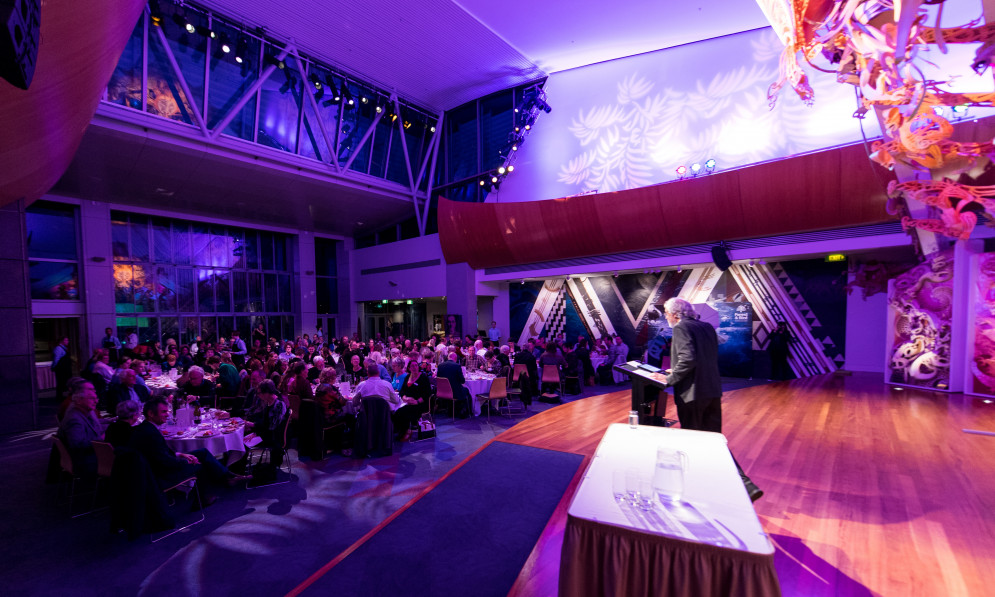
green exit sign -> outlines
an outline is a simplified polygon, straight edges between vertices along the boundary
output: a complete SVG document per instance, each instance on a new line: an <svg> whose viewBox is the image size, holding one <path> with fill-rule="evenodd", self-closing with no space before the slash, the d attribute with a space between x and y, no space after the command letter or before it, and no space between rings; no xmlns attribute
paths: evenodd
<svg viewBox="0 0 995 597"><path fill-rule="evenodd" d="M826 256L825 261L828 262L842 262L846 261L846 255L841 253L833 253L835 254L830 254Z"/></svg>

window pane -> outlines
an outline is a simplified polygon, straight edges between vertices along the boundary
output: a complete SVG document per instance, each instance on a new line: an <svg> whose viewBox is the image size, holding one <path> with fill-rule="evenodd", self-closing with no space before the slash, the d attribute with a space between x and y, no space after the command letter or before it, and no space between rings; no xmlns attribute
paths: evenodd
<svg viewBox="0 0 995 597"><path fill-rule="evenodd" d="M258 244L258 234L254 231L247 231L245 238L245 247L244 254L246 262L246 267L249 269L259 269Z"/></svg>
<svg viewBox="0 0 995 597"><path fill-rule="evenodd" d="M356 148L369 128L379 116L375 111L375 105L379 98L374 97L370 91L357 86L355 88L358 93L357 97L358 101L357 109L345 113L353 112L347 121L351 126L348 136L345 132L345 121L340 139L339 161L343 166L350 156L356 152ZM351 170L366 173L369 168L370 157L374 141L372 135L359 150L350 168ZM361 101L364 97L368 98L366 102Z"/></svg>
<svg viewBox="0 0 995 597"><path fill-rule="evenodd" d="M128 247L128 225L126 220L114 219L112 222L112 244L114 261L123 261L131 259Z"/></svg>
<svg viewBox="0 0 995 597"><path fill-rule="evenodd" d="M138 327L138 340L140 344L147 344L156 341L159 334L158 327L158 318L154 317L141 317L137 319Z"/></svg>
<svg viewBox="0 0 995 597"><path fill-rule="evenodd" d="M228 237L224 227L216 226L211 228L211 265L218 267L230 267L230 255L231 251L230 242L230 237Z"/></svg>
<svg viewBox="0 0 995 597"><path fill-rule="evenodd" d="M30 262L29 271L32 299L49 300L79 300L77 269L77 264L73 263L43 262Z"/></svg>
<svg viewBox="0 0 995 597"><path fill-rule="evenodd" d="M173 263L181 265L189 265L191 262L191 242L188 224L180 222L173 222Z"/></svg>
<svg viewBox="0 0 995 597"><path fill-rule="evenodd" d="M160 341L165 348L166 342L170 337L171 338L178 343L180 342L179 333L179 319L175 317L163 317L159 319L161 328L160 331Z"/></svg>
<svg viewBox="0 0 995 597"><path fill-rule="evenodd" d="M210 247L211 241L209 227L205 225L195 224L192 227L192 262L194 265L207 266L211 265Z"/></svg>
<svg viewBox="0 0 995 597"><path fill-rule="evenodd" d="M163 46L154 31L150 31L148 47L149 55L147 74L148 90L148 97L146 103L146 112L175 121L192 124L194 120L189 98L186 97L172 68Z"/></svg>
<svg viewBox="0 0 995 597"><path fill-rule="evenodd" d="M181 317L180 321L182 340L181 344L190 344L195 341L196 337L200 335L199 318L195 316L191 317Z"/></svg>
<svg viewBox="0 0 995 597"><path fill-rule="evenodd" d="M286 67L273 73L263 84L261 95L261 105L257 143L292 153L297 151L298 121L300 112L303 86L298 68L293 58L288 56L285 60Z"/></svg>
<svg viewBox="0 0 995 597"><path fill-rule="evenodd" d="M209 105L207 118L209 127L213 129L231 110L257 80L259 71L259 40L246 36L247 45L246 56L241 64L237 63L231 54L225 55L214 51L210 63L210 82ZM225 134L252 141L254 136L256 96L254 93L250 99L239 111L224 130ZM213 27L218 34L226 34L234 41L238 34L236 30L216 21ZM218 42L214 41L213 47L218 48Z"/></svg>
<svg viewBox="0 0 995 597"><path fill-rule="evenodd" d="M200 335L203 341L213 343L217 341L217 323L215 317L211 316L212 317L200 317Z"/></svg>
<svg viewBox="0 0 995 597"><path fill-rule="evenodd" d="M274 269L278 271L288 271L289 269L287 263L287 250L288 240L286 236L278 234L274 236Z"/></svg>
<svg viewBox="0 0 995 597"><path fill-rule="evenodd" d="M153 260L158 263L172 263L171 243L170 226L169 221L159 218L152 218L152 230Z"/></svg>
<svg viewBox="0 0 995 597"><path fill-rule="evenodd" d="M281 343L285 336L283 334L281 327L282 325L280 316L269 316L267 319L267 332L270 338L274 338ZM274 349L278 352L282 351L282 346L274 347Z"/></svg>
<svg viewBox="0 0 995 597"><path fill-rule="evenodd" d="M337 273L337 247L338 241L327 239L315 238L315 267L316 275L323 276L335 276Z"/></svg>
<svg viewBox="0 0 995 597"><path fill-rule="evenodd" d="M266 270L274 270L273 247L274 241L273 234L265 232L260 232L259 237L261 260L261 269Z"/></svg>
<svg viewBox="0 0 995 597"><path fill-rule="evenodd" d="M143 40L145 19L143 14L139 19L110 79L107 100L113 103L124 105L136 109L142 109L142 66Z"/></svg>
<svg viewBox="0 0 995 597"><path fill-rule="evenodd" d="M282 328L284 335L286 339L290 340L294 339L295 335L294 318L293 316L282 316Z"/></svg>
<svg viewBox="0 0 995 597"><path fill-rule="evenodd" d="M31 205L26 211L26 225L28 236L28 255L32 258L77 260L76 224L74 207L39 201Z"/></svg>
<svg viewBox="0 0 995 597"><path fill-rule="evenodd" d="M155 306L153 271L152 267L147 265L133 265L133 271L132 284L134 289L135 307L136 312L141 313L147 313L154 312Z"/></svg>
<svg viewBox="0 0 995 597"><path fill-rule="evenodd" d="M278 275L278 290L280 307L279 311L286 312L293 312L290 276L286 274Z"/></svg>
<svg viewBox="0 0 995 597"><path fill-rule="evenodd" d="M129 217L130 223L132 260L144 262L149 260L149 229L148 218L141 216L132 216Z"/></svg>
<svg viewBox="0 0 995 597"><path fill-rule="evenodd" d="M246 263L245 254L246 250L245 245L245 232L240 229L229 229L229 233L231 237L232 255L232 260L231 267L241 269L246 267Z"/></svg>
<svg viewBox="0 0 995 597"><path fill-rule="evenodd" d="M391 120L385 116L378 121L372 140L372 153L369 174L382 178L385 177L387 162L387 152L390 141L391 133ZM385 108L383 114L386 115L389 110Z"/></svg>
<svg viewBox="0 0 995 597"><path fill-rule="evenodd" d="M265 294L265 310L271 312L279 311L278 291L277 276L274 274L264 274Z"/></svg>
<svg viewBox="0 0 995 597"><path fill-rule="evenodd" d="M178 309L182 312L196 312L193 276L193 270L188 268L177 268L176 273L176 290L178 297Z"/></svg>
<svg viewBox="0 0 995 597"><path fill-rule="evenodd" d="M234 312L245 312L249 311L247 286L247 278L248 274L246 272L234 271L232 274L233 308Z"/></svg>
<svg viewBox="0 0 995 597"><path fill-rule="evenodd" d="M481 137L482 165L484 170L495 169L504 163L504 158L499 154L508 141L508 133L514 129L513 95L512 90L506 90L480 100L481 110Z"/></svg>
<svg viewBox="0 0 995 597"><path fill-rule="evenodd" d="M161 27L165 34L170 48L182 73L184 79L193 96L192 101L196 102L197 108L202 110L204 93L205 65L207 46L207 37L197 32L191 33L184 27ZM207 19L205 15L193 10L187 10L184 15L189 23L195 26L207 26ZM167 21L173 18L173 13L177 11L176 6L170 3L163 3L162 10Z"/></svg>
<svg viewBox="0 0 995 597"><path fill-rule="evenodd" d="M262 278L263 274L257 273L248 273L248 300L249 306L248 310L251 312L263 312L263 301Z"/></svg>
<svg viewBox="0 0 995 597"><path fill-rule="evenodd" d="M175 313L177 309L177 298L175 274L175 268L167 266L158 266L156 278L156 293L158 296L158 311L163 312L171 312Z"/></svg>
<svg viewBox="0 0 995 597"><path fill-rule="evenodd" d="M316 279L316 285L317 313L326 314L334 314L338 312L337 299L337 278L328 278L320 277Z"/></svg>
<svg viewBox="0 0 995 597"><path fill-rule="evenodd" d="M215 270L215 279L216 305L218 313L231 313L230 272L222 270Z"/></svg>
<svg viewBox="0 0 995 597"><path fill-rule="evenodd" d="M117 313L133 313L135 309L134 302L133 277L132 266L124 264L114 264L113 268L114 272L115 294L115 309Z"/></svg>
<svg viewBox="0 0 995 597"><path fill-rule="evenodd" d="M477 139L476 102L472 102L453 110L447 115L449 135L447 147L447 157L449 173L449 181L459 180L474 175L477 171Z"/></svg>
<svg viewBox="0 0 995 597"><path fill-rule="evenodd" d="M213 271L208 269L196 269L197 282L198 310L203 313L207 313L214 312L214 288Z"/></svg>
<svg viewBox="0 0 995 597"><path fill-rule="evenodd" d="M219 339L223 337L226 341L230 342L233 329L233 316L218 316L218 329L217 331Z"/></svg>
<svg viewBox="0 0 995 597"><path fill-rule="evenodd" d="M252 340L251 333L252 329L251 324L251 318L248 316L235 316L235 322L236 328L239 332L241 339L245 342L247 347L251 353L252 347Z"/></svg>

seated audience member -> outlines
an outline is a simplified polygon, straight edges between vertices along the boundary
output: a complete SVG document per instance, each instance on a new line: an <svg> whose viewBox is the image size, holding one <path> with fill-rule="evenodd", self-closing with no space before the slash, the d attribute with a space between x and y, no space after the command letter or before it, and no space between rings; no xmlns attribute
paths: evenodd
<svg viewBox="0 0 995 597"><path fill-rule="evenodd" d="M383 399L389 403L392 411L401 406L402 401L388 381L383 380L380 374L380 366L374 363L370 363L367 367L366 372L367 378L358 384L355 389L353 399L353 404L357 411L361 406L363 397L378 397Z"/></svg>
<svg viewBox="0 0 995 597"><path fill-rule="evenodd" d="M92 383L84 381L76 384L70 397L72 401L59 427L57 434L71 456L75 473L81 476L96 475L96 458L91 442L103 440L106 425L96 414L97 395Z"/></svg>
<svg viewBox="0 0 995 597"><path fill-rule="evenodd" d="M132 428L130 446L144 457L148 463L152 472L162 487L168 487L194 475L201 486L204 505L209 505L217 500L217 496L211 489L220 485L232 485L238 481L250 478L232 473L205 449L194 450L189 454L177 452L169 447L159 428L166 423L169 412L169 406L165 399L156 396L145 403L144 410L145 421Z"/></svg>
<svg viewBox="0 0 995 597"><path fill-rule="evenodd" d="M346 375L354 386L358 384L365 377L365 369L362 364L360 354L353 353L350 359L350 363L346 370Z"/></svg>
<svg viewBox="0 0 995 597"><path fill-rule="evenodd" d="M307 377L307 366L303 361L299 361L292 366L290 372L291 380L288 382L287 393L296 396L301 400L312 400L314 397L310 382Z"/></svg>
<svg viewBox="0 0 995 597"><path fill-rule="evenodd" d="M104 380L105 384L110 384L116 371L110 366L110 356L107 350L101 350L93 366L93 373L100 376Z"/></svg>
<svg viewBox="0 0 995 597"><path fill-rule="evenodd" d="M217 390L218 396L232 397L237 395L237 391L241 382L239 373L232 361L231 355L227 352L223 352L220 357L220 363L218 366L218 378Z"/></svg>
<svg viewBox="0 0 995 597"><path fill-rule="evenodd" d="M466 381L462 369L457 360L459 358L457 352L451 352L447 361L438 366L437 377L445 378L449 381L452 388L454 397L458 403L457 410L458 416L468 416L469 412L470 398L469 393L465 385Z"/></svg>
<svg viewBox="0 0 995 597"><path fill-rule="evenodd" d="M116 405L122 402L129 401L135 401L141 404L147 401L150 397L150 392L146 386L137 384L137 375L135 371L131 369L126 369L121 371L118 377L118 383L114 384L109 388L107 401L109 409L116 409Z"/></svg>
<svg viewBox="0 0 995 597"><path fill-rule="evenodd" d="M116 409L117 420L110 424L107 428L105 434L105 440L116 448L120 447L129 446L133 427L138 424L138 420L142 410L142 404L133 400L127 400L118 403Z"/></svg>
<svg viewBox="0 0 995 597"><path fill-rule="evenodd" d="M287 403L281 400L275 385L269 380L261 382L256 391L259 400L252 408L246 412L246 428L251 429L252 433L260 437L264 446L271 448L271 459L270 464L274 467L278 467L282 464L283 456L283 424L288 414Z"/></svg>
<svg viewBox="0 0 995 597"><path fill-rule="evenodd" d="M488 373L494 374L498 374L502 368L502 364L496 357L495 353L491 350L485 351L483 363L481 369Z"/></svg>
<svg viewBox="0 0 995 597"><path fill-rule="evenodd" d="M287 342L284 346L284 352L282 352L277 356L280 360L285 362L290 360L290 359L294 358L294 344L291 342Z"/></svg>
<svg viewBox="0 0 995 597"><path fill-rule="evenodd" d="M406 441L410 437L412 425L418 421L423 414L428 412L430 405L430 399L432 392L429 376L421 372L419 363L413 361L408 364L407 373L400 388L399 395L405 404L393 414L394 425L401 436L401 441Z"/></svg>
<svg viewBox="0 0 995 597"><path fill-rule="evenodd" d="M403 358L398 357L391 360L391 366L392 374L390 382L395 391L400 391L405 379L408 375L405 371L405 364Z"/></svg>
<svg viewBox="0 0 995 597"><path fill-rule="evenodd" d="M384 381L391 382L391 374L385 366L383 362L384 360L380 351L372 351L369 356L369 359L373 361L378 367L380 371L380 376Z"/></svg>
<svg viewBox="0 0 995 597"><path fill-rule="evenodd" d="M545 351L539 358L538 363L538 367L543 367L547 365L553 365L560 369L562 369L566 364L564 357L558 353L557 346L555 343L549 343L546 347Z"/></svg>
<svg viewBox="0 0 995 597"><path fill-rule="evenodd" d="M178 358L174 351L167 355L160 365L163 372L168 373L172 369L178 368Z"/></svg>
<svg viewBox="0 0 995 597"><path fill-rule="evenodd" d="M176 363L179 368L186 370L188 370L195 365L194 359L191 353L191 348L185 345L180 347L180 352Z"/></svg>
<svg viewBox="0 0 995 597"><path fill-rule="evenodd" d="M313 367L308 371L307 376L309 382L313 383L317 381L325 367L325 359L319 355L313 358Z"/></svg>
<svg viewBox="0 0 995 597"><path fill-rule="evenodd" d="M247 376L248 383L244 394L245 400L241 403L239 413L253 408L257 401L257 391L258 387L265 379L265 373L261 368L253 371Z"/></svg>
<svg viewBox="0 0 995 597"><path fill-rule="evenodd" d="M344 409L348 401L338 390L333 384L325 383L320 383L315 392L315 401L318 405L323 417L324 423L327 425L342 421L348 418L354 418L353 415L346 413Z"/></svg>
<svg viewBox="0 0 995 597"><path fill-rule="evenodd" d="M66 384L66 398L61 402L57 411L57 421L61 424L69 408L73 403L72 396L80 392L84 384L93 384L90 381L81 377L71 377Z"/></svg>
<svg viewBox="0 0 995 597"><path fill-rule="evenodd" d="M187 381L178 387L189 397L190 397L201 406L215 407L216 393L215 384L209 380L205 379L205 373L203 369L198 366L192 366L188 372L187 377Z"/></svg>
<svg viewBox="0 0 995 597"><path fill-rule="evenodd" d="M525 404L529 405L531 401L531 396L538 393L538 382L537 363L533 355L532 342L528 342L520 348L519 352L515 354L513 363L516 365L524 364L526 366L528 379L522 382L523 386L522 399ZM526 387L531 391L528 392L523 391Z"/></svg>
<svg viewBox="0 0 995 597"><path fill-rule="evenodd" d="M499 351L495 354L495 358L500 362L502 366L506 367L510 367L511 363L511 360L509 356L510 352L510 347L507 345L501 345Z"/></svg>

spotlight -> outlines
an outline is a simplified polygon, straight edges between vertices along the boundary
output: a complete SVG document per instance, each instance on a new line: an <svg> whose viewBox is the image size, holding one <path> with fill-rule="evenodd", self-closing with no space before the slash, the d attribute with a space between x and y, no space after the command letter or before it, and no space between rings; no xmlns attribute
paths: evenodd
<svg viewBox="0 0 995 597"><path fill-rule="evenodd" d="M520 128L516 126L514 129L515 133L520 132Z"/></svg>
<svg viewBox="0 0 995 597"><path fill-rule="evenodd" d="M952 107L952 111L954 115L961 116L965 115L968 110L968 106L964 105L960 105Z"/></svg>
<svg viewBox="0 0 995 597"><path fill-rule="evenodd" d="M221 50L226 54L230 53L232 48L231 48L229 40L227 34L221 34Z"/></svg>
<svg viewBox="0 0 995 597"><path fill-rule="evenodd" d="M710 171L715 169L714 168L716 167L716 163L715 159L709 158L705 163L705 168Z"/></svg>
<svg viewBox="0 0 995 597"><path fill-rule="evenodd" d="M237 63L241 64L248 53L248 40L244 36L240 36L236 44L235 59Z"/></svg>
<svg viewBox="0 0 995 597"><path fill-rule="evenodd" d="M691 169L692 173L696 175L697 174L699 173L702 167L700 163L693 163L691 167Z"/></svg>
<svg viewBox="0 0 995 597"><path fill-rule="evenodd" d="M479 183L480 186L484 186L486 184L484 180L480 180Z"/></svg>
<svg viewBox="0 0 995 597"><path fill-rule="evenodd" d="M525 279L522 279L521 282L522 285L524 285L525 281Z"/></svg>
<svg viewBox="0 0 995 597"><path fill-rule="evenodd" d="M491 182L493 183L497 183L498 182L498 178L496 176L492 176L491 178Z"/></svg>
<svg viewBox="0 0 995 597"><path fill-rule="evenodd" d="M177 11L173 15L173 20L176 24L184 29L189 33L194 33L197 31L197 27L186 17L185 12L181 8L177 8Z"/></svg>
<svg viewBox="0 0 995 597"><path fill-rule="evenodd" d="M154 26L162 26L163 16L158 0L149 0L149 7L151 19Z"/></svg>
<svg viewBox="0 0 995 597"><path fill-rule="evenodd" d="M677 273L681 273L683 270L681 265L678 265L677 269Z"/></svg>
<svg viewBox="0 0 995 597"><path fill-rule="evenodd" d="M507 170L509 173L514 171L514 166L510 165L507 168Z"/></svg>
<svg viewBox="0 0 995 597"><path fill-rule="evenodd" d="M436 128L435 126L431 126L430 128L430 132L432 133L436 132Z"/></svg>
<svg viewBox="0 0 995 597"><path fill-rule="evenodd" d="M686 174L687 170L686 166L682 165L676 169L676 173L677 173L679 177L683 178Z"/></svg>
<svg viewBox="0 0 995 597"><path fill-rule="evenodd" d="M531 129L531 125L527 124L526 123L525 128L524 126L525 130L529 130ZM516 129L517 131L517 128Z"/></svg>
<svg viewBox="0 0 995 597"><path fill-rule="evenodd" d="M377 114L383 113L382 112L382 107L380 106L376 106L375 110Z"/></svg>
<svg viewBox="0 0 995 597"><path fill-rule="evenodd" d="M404 121L403 122L403 128L405 129L409 129L411 126L411 122L406 120Z"/></svg>
<svg viewBox="0 0 995 597"><path fill-rule="evenodd" d="M504 175L507 171L507 169L503 166L502 166L498 168L498 174Z"/></svg>
<svg viewBox="0 0 995 597"><path fill-rule="evenodd" d="M347 105L352 106L354 105L353 97L351 93L348 88L347 81L343 80L341 86L341 96L345 101Z"/></svg>
<svg viewBox="0 0 995 597"><path fill-rule="evenodd" d="M217 35L214 31L209 28L205 26L197 26L195 29L197 33L205 37L208 37L212 39L216 39Z"/></svg>
<svg viewBox="0 0 995 597"><path fill-rule="evenodd" d="M271 54L267 53L264 57L264 61L266 64L275 66L279 69L283 70L286 66L284 61Z"/></svg>

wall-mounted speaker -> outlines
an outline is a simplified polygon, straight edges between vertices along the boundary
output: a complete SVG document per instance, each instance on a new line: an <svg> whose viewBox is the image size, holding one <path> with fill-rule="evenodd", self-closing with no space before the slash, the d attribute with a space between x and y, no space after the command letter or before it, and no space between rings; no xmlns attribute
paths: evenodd
<svg viewBox="0 0 995 597"><path fill-rule="evenodd" d="M727 270L732 264L732 262L728 255L728 247L724 242L712 247L711 250L712 258L715 265L723 272Z"/></svg>
<svg viewBox="0 0 995 597"><path fill-rule="evenodd" d="M40 34L40 0L0 0L0 54L0 77L19 88L27 90L31 83L36 66Z"/></svg>

